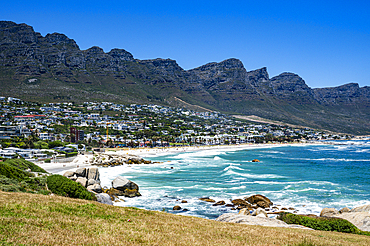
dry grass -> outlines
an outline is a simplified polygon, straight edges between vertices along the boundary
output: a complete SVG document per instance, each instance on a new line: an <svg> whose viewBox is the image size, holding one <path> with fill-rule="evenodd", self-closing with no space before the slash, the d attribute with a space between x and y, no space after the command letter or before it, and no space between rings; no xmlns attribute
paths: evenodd
<svg viewBox="0 0 370 246"><path fill-rule="evenodd" d="M370 237L332 232L312 231L297 229L273 228L224 223L193 217L179 216L161 212L150 211L133 208L125 208L115 207L88 201L61 197L21 193L12 193L0 192L0 245L7 245L102 245L232 245L298 245L304 241L311 243L301 245L370 245Z"/></svg>

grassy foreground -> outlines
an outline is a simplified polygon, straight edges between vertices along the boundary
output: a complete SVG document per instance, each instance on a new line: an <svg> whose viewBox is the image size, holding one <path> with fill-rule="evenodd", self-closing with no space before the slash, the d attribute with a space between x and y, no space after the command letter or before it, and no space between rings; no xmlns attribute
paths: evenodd
<svg viewBox="0 0 370 246"><path fill-rule="evenodd" d="M96 202L55 196L49 196L36 194L0 192L0 245L146 245L306 245L370 245L370 237L336 232L312 231L297 229L275 228L225 223L193 217L179 216L161 212L150 211L133 208L122 208L101 204Z"/></svg>

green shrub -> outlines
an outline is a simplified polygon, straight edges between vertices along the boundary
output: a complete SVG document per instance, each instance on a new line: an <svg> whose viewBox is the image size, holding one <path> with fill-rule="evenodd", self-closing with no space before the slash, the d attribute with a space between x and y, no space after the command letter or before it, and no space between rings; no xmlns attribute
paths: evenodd
<svg viewBox="0 0 370 246"><path fill-rule="evenodd" d="M45 155L51 156L55 153L51 151L42 151L42 153L47 154Z"/></svg>
<svg viewBox="0 0 370 246"><path fill-rule="evenodd" d="M79 152L69 152L71 153L66 153L65 156L68 157L76 156L78 153Z"/></svg>
<svg viewBox="0 0 370 246"><path fill-rule="evenodd" d="M16 179L13 179L3 175L0 175L0 190L7 192L26 192L33 193L42 194L46 195L51 193L47 190L46 185L46 178L45 176L39 177L24 177L26 178L20 180Z"/></svg>
<svg viewBox="0 0 370 246"><path fill-rule="evenodd" d="M34 143L34 148L39 149L49 149L48 143L40 140L41 141L34 142L33 145Z"/></svg>
<svg viewBox="0 0 370 246"><path fill-rule="evenodd" d="M48 143L50 149L51 148L52 148L64 146L63 142L59 140L55 140L57 141L52 141Z"/></svg>
<svg viewBox="0 0 370 246"><path fill-rule="evenodd" d="M51 163L51 159L47 158L49 159L45 159L44 162L47 163Z"/></svg>
<svg viewBox="0 0 370 246"><path fill-rule="evenodd" d="M9 159L4 162L4 163L22 170L26 170L30 169L32 172L36 172L47 173L45 170L33 163L26 160L22 158L18 159Z"/></svg>
<svg viewBox="0 0 370 246"><path fill-rule="evenodd" d="M33 175L22 170L9 164L8 162L4 162L0 163L0 175L2 175L8 178L18 180L16 181L21 181Z"/></svg>
<svg viewBox="0 0 370 246"><path fill-rule="evenodd" d="M302 215L298 215L289 213L281 213L277 218L289 224L297 224L305 226L316 230L329 231L335 231L340 232L360 234L361 232L357 227L348 221L340 218L336 218L320 217L314 218Z"/></svg>
<svg viewBox="0 0 370 246"><path fill-rule="evenodd" d="M52 175L47 177L47 183L49 190L58 195L65 196L73 198L76 198L90 200L96 200L95 196L79 183L73 181L63 176L59 175Z"/></svg>
<svg viewBox="0 0 370 246"><path fill-rule="evenodd" d="M361 235L365 235L370 236L370 232L368 231L361 231L357 234Z"/></svg>
<svg viewBox="0 0 370 246"><path fill-rule="evenodd" d="M15 179L12 179L2 175L0 175L0 190L7 192L25 192L25 189L21 186L19 181Z"/></svg>

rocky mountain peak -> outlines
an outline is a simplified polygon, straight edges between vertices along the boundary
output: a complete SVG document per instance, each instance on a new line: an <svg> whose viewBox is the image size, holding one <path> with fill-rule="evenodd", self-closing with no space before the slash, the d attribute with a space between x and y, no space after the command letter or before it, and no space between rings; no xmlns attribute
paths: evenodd
<svg viewBox="0 0 370 246"><path fill-rule="evenodd" d="M11 41L17 43L22 43L26 44L35 43L37 40L36 34L31 26L29 26L23 23L24 24L17 24L13 22L9 21L0 21L0 40L8 42Z"/></svg>
<svg viewBox="0 0 370 246"><path fill-rule="evenodd" d="M230 59L225 60L219 63L219 65L220 65L227 69L231 69L235 68L240 69L244 69L244 65L243 64L239 59L234 58L230 58Z"/></svg>
<svg viewBox="0 0 370 246"><path fill-rule="evenodd" d="M299 90L305 90L310 89L305 82L299 75L292 73L288 72L284 72L279 75L274 77L270 79L272 86L279 90L289 90L293 92Z"/></svg>
<svg viewBox="0 0 370 246"><path fill-rule="evenodd" d="M368 104L369 102L370 90L366 87L360 88L359 83L349 83L337 87L319 88L314 88L314 92L317 98L320 103L337 105L340 104L350 104L363 103Z"/></svg>
<svg viewBox="0 0 370 246"><path fill-rule="evenodd" d="M192 69L189 71L206 71L218 69L233 69L235 68L240 69L244 69L244 65L243 64L240 60L233 58L232 58L219 62L220 63L214 62L208 63L197 68Z"/></svg>
<svg viewBox="0 0 370 246"><path fill-rule="evenodd" d="M94 46L86 50L86 53L89 55L104 55L105 53L103 49L97 46Z"/></svg>
<svg viewBox="0 0 370 246"><path fill-rule="evenodd" d="M11 21L0 21L0 28L7 28L15 26L23 25L27 25L25 24L17 24Z"/></svg>
<svg viewBox="0 0 370 246"><path fill-rule="evenodd" d="M247 72L246 78L248 82L252 84L254 86L258 86L258 84L269 81L269 75L266 67L264 67L259 69Z"/></svg>
<svg viewBox="0 0 370 246"><path fill-rule="evenodd" d="M355 90L359 89L360 87L358 83L347 83L349 84L345 84L337 87L338 89L338 90L342 91Z"/></svg>
<svg viewBox="0 0 370 246"><path fill-rule="evenodd" d="M272 86L274 94L278 98L283 98L288 101L294 101L301 104L311 103L315 103L315 96L312 90L299 75L293 73L285 72L281 74L270 79L270 85Z"/></svg>
<svg viewBox="0 0 370 246"><path fill-rule="evenodd" d="M79 47L77 44L73 39L69 39L66 35L59 33L54 33L50 34L47 34L45 37L45 41L50 44L54 46L55 45L62 45L69 46L69 48L78 49L79 51Z"/></svg>
<svg viewBox="0 0 370 246"><path fill-rule="evenodd" d="M183 71L183 69L179 66L175 60L170 59L156 58L158 59L140 60L139 63L147 66L153 69L157 70L161 70L169 72L179 71Z"/></svg>
<svg viewBox="0 0 370 246"><path fill-rule="evenodd" d="M110 52L106 53L112 57L113 57L113 60L118 61L134 61L134 58L132 54L123 49L119 49L115 48L116 49L112 49Z"/></svg>

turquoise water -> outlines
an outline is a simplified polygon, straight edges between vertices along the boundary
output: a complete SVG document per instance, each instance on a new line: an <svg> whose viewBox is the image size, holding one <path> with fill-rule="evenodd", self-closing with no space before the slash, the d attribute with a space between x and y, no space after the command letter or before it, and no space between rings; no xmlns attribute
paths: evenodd
<svg viewBox="0 0 370 246"><path fill-rule="evenodd" d="M330 145L288 146L242 150L230 150L220 149L191 152L182 152L165 156L147 157L146 159L165 162L161 164L124 166L100 169L102 180L102 185L110 186L110 182L119 175L126 177L139 185L142 197L129 199L125 198L126 202L117 205L124 206L132 206L154 210L165 210L169 212L195 216L213 219L226 212L230 212L230 208L214 205L197 200L201 197L209 197L217 201L222 200L229 204L230 199L241 198L255 194L263 194L282 207L293 207L300 213L310 213L319 214L322 208L329 207L342 208L346 206L350 208L370 203L370 142L362 141L352 141L350 142L340 142L340 145ZM179 205L189 211L174 212L171 207ZM260 159L259 163L250 162L254 159ZM184 199L189 203L180 203Z"/></svg>

